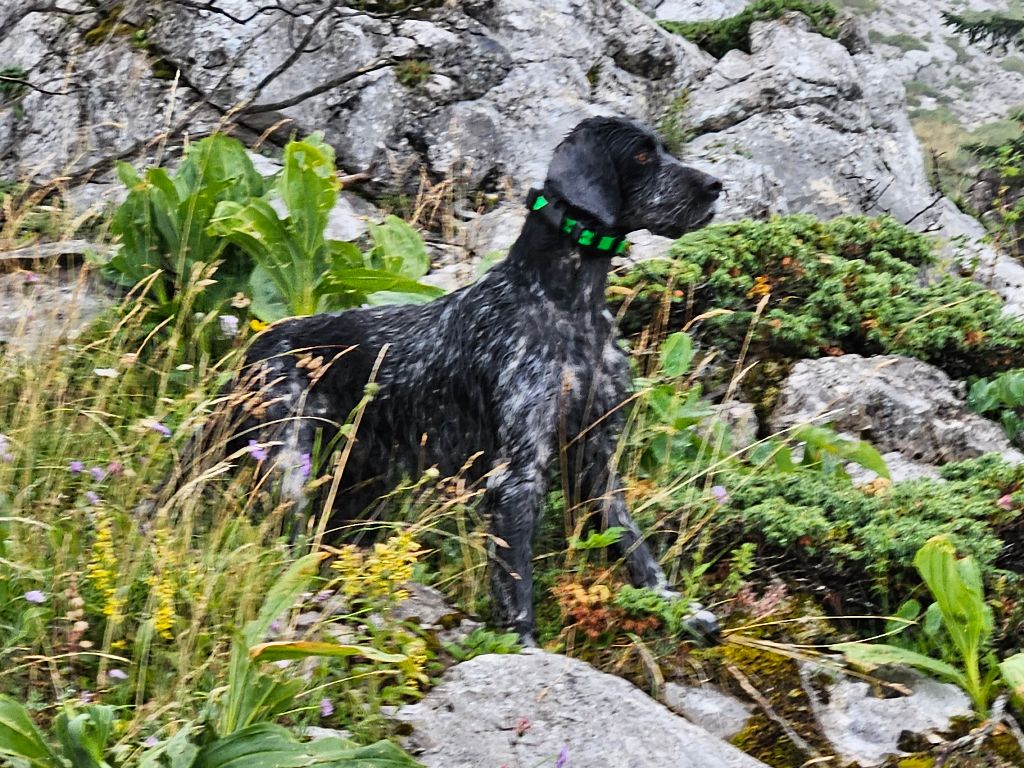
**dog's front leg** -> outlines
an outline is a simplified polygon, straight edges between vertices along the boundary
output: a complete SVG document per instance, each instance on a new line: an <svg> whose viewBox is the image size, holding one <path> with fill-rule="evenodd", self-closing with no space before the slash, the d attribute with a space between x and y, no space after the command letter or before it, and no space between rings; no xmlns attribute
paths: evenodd
<svg viewBox="0 0 1024 768"><path fill-rule="evenodd" d="M679 599L679 594L669 588L664 572L641 535L637 525L629 513L620 479L613 465L613 452L609 447L615 444L609 436L598 433L582 448L584 455L576 460L581 462L582 471L578 488L579 495L571 503L588 502L596 504L602 529L618 527L624 531L614 546L615 550L625 561L631 583L635 586L648 588L669 599ZM694 601L690 606L690 615L685 622L687 629L701 644L712 644L718 641L720 629L715 615ZM574 457L570 452L570 467Z"/></svg>
<svg viewBox="0 0 1024 768"><path fill-rule="evenodd" d="M491 528L494 537L490 547L491 592L494 604L495 622L518 633L524 645L536 645L533 606L532 542L545 489L542 471L537 466L519 467L511 465L497 470L488 483L485 503L491 517Z"/></svg>

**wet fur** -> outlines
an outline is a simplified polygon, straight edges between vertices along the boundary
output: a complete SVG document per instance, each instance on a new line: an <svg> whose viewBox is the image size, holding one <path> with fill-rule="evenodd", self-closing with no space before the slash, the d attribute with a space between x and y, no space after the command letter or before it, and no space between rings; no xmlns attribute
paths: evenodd
<svg viewBox="0 0 1024 768"><path fill-rule="evenodd" d="M272 445L266 465L281 476L282 490L300 513L308 508L302 464L317 440L326 445L357 406L371 377L379 389L363 412L331 521L355 519L399 479L435 466L443 478L459 472L469 457L480 454L468 470L469 480L486 480L484 503L495 537L508 545L494 548L491 577L497 621L530 639L534 629L532 598L532 543L549 483L550 469L564 435L571 504L593 503L603 526L621 526L627 530L618 545L633 584L664 588L665 578L628 513L613 460L629 383L629 369L604 301L610 256L578 247L533 212L506 259L472 285L427 304L367 308L281 321L256 339L247 355L246 380L262 382L261 406L245 418L233 449L242 449L250 438ZM566 201L584 224L623 233L642 228L675 237L708 221L721 186L714 178L678 163L649 129L629 120L598 118L582 122L556 149L544 187L545 195Z"/></svg>

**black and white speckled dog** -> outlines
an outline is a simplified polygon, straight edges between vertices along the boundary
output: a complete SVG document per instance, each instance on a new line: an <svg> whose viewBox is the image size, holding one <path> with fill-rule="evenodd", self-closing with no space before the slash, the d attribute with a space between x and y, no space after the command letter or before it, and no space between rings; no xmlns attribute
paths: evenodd
<svg viewBox="0 0 1024 768"><path fill-rule="evenodd" d="M256 339L246 358L266 387L258 418L248 417L235 448L257 435L261 443L276 442L266 462L282 475L282 493L304 508L303 488L315 439L325 445L361 400L369 379L379 388L362 415L331 519L355 517L404 475L414 476L434 465L444 477L458 472L470 456L481 453L469 473L486 479L485 506L490 515L493 534L508 546L495 548L491 573L496 618L530 641L535 627L532 599L532 540L545 498L552 461L565 439L573 503L595 504L602 525L626 528L619 546L633 584L666 590L665 577L628 513L613 458L629 383L627 357L617 346L612 319L604 300L609 265L627 233L642 228L674 238L709 221L722 186L717 179L681 164L649 129L626 119L594 118L581 122L556 149L543 188L530 193L528 219L507 258L471 286L424 305L374 307L281 321ZM703 610L692 623L698 631L714 633L714 616Z"/></svg>

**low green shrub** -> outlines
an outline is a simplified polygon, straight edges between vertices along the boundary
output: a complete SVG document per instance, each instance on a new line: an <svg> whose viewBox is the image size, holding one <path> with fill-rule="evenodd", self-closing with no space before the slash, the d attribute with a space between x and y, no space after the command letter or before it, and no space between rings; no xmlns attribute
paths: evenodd
<svg viewBox="0 0 1024 768"><path fill-rule="evenodd" d="M1020 525L1024 508L1024 467L1008 465L994 455L943 467L944 484L927 478L864 490L853 487L847 479L810 472L732 471L715 477L728 491L728 503L717 513L718 537L725 541L757 541L759 560L789 562L789 567L832 587L848 598L856 596L858 582L866 588L862 599L890 611L917 585L911 567L915 552L935 535L947 536L959 551L971 554L989 574L1000 568L1017 571L1021 564L1001 559L1008 556L1002 536Z"/></svg>
<svg viewBox="0 0 1024 768"><path fill-rule="evenodd" d="M738 14L725 19L693 22L671 21L660 22L664 28L693 42L716 58L720 58L734 48L750 53L749 27L753 22L776 19L791 11L801 12L811 20L814 31L829 37L836 37L837 31L835 26L836 8L829 3L816 0L754 0Z"/></svg>
<svg viewBox="0 0 1024 768"><path fill-rule="evenodd" d="M973 383L968 396L968 405L977 412L1001 423L1008 438L1019 445L1024 445L1024 369L1016 369L1002 373L990 379L979 379Z"/></svg>
<svg viewBox="0 0 1024 768"><path fill-rule="evenodd" d="M736 355L756 319L751 338L751 352L757 357L794 359L844 353L909 355L942 367L953 376L982 375L1018 365L1024 354L1024 322L1003 315L1001 298L972 280L949 275L926 283L921 268L933 264L929 241L890 218L842 217L823 222L803 214L760 222L750 221L713 225L682 237L672 248L668 258L644 261L613 279L612 304L630 299L621 327L629 334L649 324L669 303L668 328L673 330L714 309L719 313L702 318L692 332L703 345ZM757 307L766 300L759 316Z"/></svg>

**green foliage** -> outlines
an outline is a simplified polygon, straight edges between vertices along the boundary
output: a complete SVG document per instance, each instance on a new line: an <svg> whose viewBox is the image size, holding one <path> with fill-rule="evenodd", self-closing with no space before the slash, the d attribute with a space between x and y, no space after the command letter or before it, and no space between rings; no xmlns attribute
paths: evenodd
<svg viewBox="0 0 1024 768"><path fill-rule="evenodd" d="M629 615L638 617L653 616L659 618L665 625L671 635L675 637L688 631L688 627L685 621L690 616L690 608L687 601L675 599L670 600L649 589L624 585L614 594L613 605L626 611Z"/></svg>
<svg viewBox="0 0 1024 768"><path fill-rule="evenodd" d="M777 19L788 12L795 11L803 13L811 20L814 31L829 37L836 37L837 31L835 26L836 8L829 3L816 0L753 0L737 15L719 20L691 22L661 21L663 27L690 40L715 57L720 58L730 50L737 49L750 53L749 27L753 22Z"/></svg>
<svg viewBox="0 0 1024 768"><path fill-rule="evenodd" d="M332 149L317 135L286 145L283 169L277 177L264 178L256 171L241 142L217 134L193 144L173 177L164 168L150 168L141 178L129 165L121 164L117 172L131 192L115 215L111 230L122 239L120 251L103 268L103 275L126 288L151 279L148 291L160 317L171 317L186 310L204 313L217 312L238 292L252 296L251 312L262 321L387 301L420 301L439 296L440 290L416 282L430 267L421 238L406 224L393 216L371 230L375 248L365 255L354 244L326 239L324 233L339 190Z"/></svg>
<svg viewBox="0 0 1024 768"><path fill-rule="evenodd" d="M1024 369L1017 368L1000 374L990 379L979 379L969 388L968 405L977 412L997 420L1001 423L1008 438L1019 445L1024 445Z"/></svg>
<svg viewBox="0 0 1024 768"><path fill-rule="evenodd" d="M430 267L420 237L405 223L393 216L371 230L376 246L366 258L354 244L324 239L329 213L335 204L339 185L334 172L334 152L317 134L304 141L291 141L285 149L284 166L276 186L288 214L282 219L267 198L252 198L245 202L225 201L218 204L207 231L232 243L251 258L255 265L249 280L253 299L252 312L263 321L274 321L290 315L305 315L357 306L370 300L371 294L386 290L390 300L435 298L441 291L415 282ZM371 261L380 263L378 268L369 267Z"/></svg>
<svg viewBox="0 0 1024 768"><path fill-rule="evenodd" d="M851 590L855 583L866 580L883 608L906 597L913 583L907 567L916 551L935 535L946 536L959 550L970 553L985 569L993 569L1004 545L997 531L1020 521L1021 509L998 504L1004 496L1015 491L1024 480L1024 468L1009 466L993 455L942 468L945 484L926 479L901 482L875 494L851 486L846 478L806 472L787 473L733 470L719 474L715 479L729 489L730 502L716 517L723 537L758 541L760 554L765 557L782 556L792 563L804 563L817 579Z"/></svg>
<svg viewBox="0 0 1024 768"><path fill-rule="evenodd" d="M966 148L981 159L982 168L997 179L994 193L987 202L988 208L994 211L996 224L992 226L997 243L1019 258L1024 256L1024 109L1009 115L1017 124L1013 134L1000 143L972 143Z"/></svg>
<svg viewBox="0 0 1024 768"><path fill-rule="evenodd" d="M225 136L215 135L191 145L173 176L163 167L149 168L141 177L126 163L118 164L118 177L130 189L126 200L117 210L111 225L112 234L121 237L121 246L117 253L102 269L103 276L127 289L152 277L148 293L160 317L171 317L182 310L181 296L195 296L192 311L209 312L217 310L243 285L251 268L242 252L223 239L207 234L207 228L217 206L225 202L240 202L266 194L268 183L253 167L242 143ZM202 291L195 292L184 290L200 282L204 283Z"/></svg>
<svg viewBox="0 0 1024 768"><path fill-rule="evenodd" d="M631 299L623 325L627 333L647 324L661 310L667 291L670 304L669 327L676 329L694 317L715 309L720 312L702 319L697 336L708 345L736 355L756 317L750 348L753 356L794 359L846 352L866 354L892 353L913 356L942 367L955 376L1008 369L1024 347L1024 322L1003 316L1000 297L967 278L945 276L927 284L921 282L921 268L933 262L928 241L889 218L843 217L823 222L802 214L762 222L748 221L711 226L685 236L672 247L670 258L641 262L612 283L630 289ZM761 299L769 297L760 317L756 315ZM611 302L622 301L621 291L610 295Z"/></svg>
<svg viewBox="0 0 1024 768"><path fill-rule="evenodd" d="M422 84L429 78L432 73L432 67L429 61L414 59L409 59L399 62L394 68L395 76L399 83L406 87L412 88Z"/></svg>
<svg viewBox="0 0 1024 768"><path fill-rule="evenodd" d="M959 34L966 35L971 43L990 41L991 46L1003 46L1020 45L1024 38L1024 16L1019 11L1004 13L985 11L970 11L960 14L942 12L944 23L951 27Z"/></svg>
<svg viewBox="0 0 1024 768"><path fill-rule="evenodd" d="M327 768L413 768L420 765L392 743L385 741L363 747L343 739L332 737L307 743L301 742L286 729L273 723L262 722L253 724L223 737L215 737L200 744L201 731L188 723L169 741L152 747L140 757L139 768L229 768L243 764L251 768L304 768L309 765ZM87 705L78 710L67 707L55 719L52 731L61 751L54 750L31 720L23 706L4 696L0 696L0 755L9 758L13 765L26 765L34 768L107 768L118 762L111 748L110 740L118 723L114 718L114 708L102 705Z"/></svg>
<svg viewBox="0 0 1024 768"><path fill-rule="evenodd" d="M479 628L474 630L463 640L459 644L451 643L445 645L445 649L457 662L464 662L481 655L490 654L515 654L521 650L518 633L497 633L486 628Z"/></svg>
<svg viewBox="0 0 1024 768"><path fill-rule="evenodd" d="M981 570L976 560L970 556L957 559L955 546L946 537L934 537L924 544L914 557L914 564L935 600L927 615L940 625L956 659L953 664L898 646L881 644L846 643L832 646L854 662L870 669L880 665L897 663L908 664L933 673L962 687L970 697L978 714L985 716L996 678L1000 673L1013 692L1019 693L1024 677L1022 670L1024 655L1018 654L999 665L987 650L993 628L992 611L985 601ZM982 663L989 668L983 675Z"/></svg>

